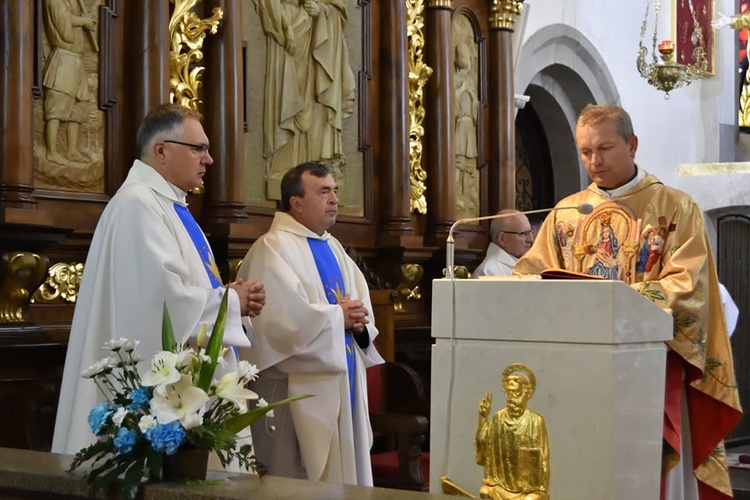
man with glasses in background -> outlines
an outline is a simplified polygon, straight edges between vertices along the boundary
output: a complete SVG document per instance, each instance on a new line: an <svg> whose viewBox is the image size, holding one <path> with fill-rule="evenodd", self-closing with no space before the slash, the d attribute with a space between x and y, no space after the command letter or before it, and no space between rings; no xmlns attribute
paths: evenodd
<svg viewBox="0 0 750 500"><path fill-rule="evenodd" d="M510 276L518 259L530 249L534 241L534 231L526 215L516 210L505 209L500 211L497 215L507 214L509 216L492 219L490 227L490 241L485 258L475 270L471 277L477 278L481 276Z"/></svg>
<svg viewBox="0 0 750 500"><path fill-rule="evenodd" d="M137 133L136 140L140 158L135 160L123 184L104 209L93 236L85 266L70 333L52 448L54 452L73 454L97 440L87 422L89 410L98 402L97 387L93 380L83 380L79 374L104 356L103 344L123 337L139 341L138 352L148 360L161 349L161 330L164 306L169 311L176 339L197 334L201 324L214 325L224 293L223 284L207 239L187 208L186 197L188 191L202 185L206 169L214 162L209 153L209 142L201 123L201 115L181 105L165 104L156 108L145 117ZM241 320L242 316L256 317L265 303L265 291L262 283L252 279L230 283L224 345L249 345ZM229 370L235 358L227 357Z"/></svg>

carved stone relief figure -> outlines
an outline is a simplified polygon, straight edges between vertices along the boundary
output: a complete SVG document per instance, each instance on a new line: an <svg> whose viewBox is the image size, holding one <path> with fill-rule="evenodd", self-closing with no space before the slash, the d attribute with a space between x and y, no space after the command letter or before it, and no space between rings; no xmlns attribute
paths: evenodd
<svg viewBox="0 0 750 500"><path fill-rule="evenodd" d="M83 0L44 0L44 38L43 97L40 110L34 110L38 118L41 114L43 126L35 133L35 183L41 187L90 190L94 191L103 189L103 175L101 143L100 137L103 133L102 118L96 104L98 83L97 42L97 25L93 13L102 0L85 5Z"/></svg>
<svg viewBox="0 0 750 500"><path fill-rule="evenodd" d="M455 46L454 59L455 75L454 73L456 108L455 137L455 191L456 215L458 219L479 216L479 178L477 168L477 117L479 100L478 95L478 76L477 49L471 25L465 16L457 16L453 24Z"/></svg>
<svg viewBox="0 0 750 500"><path fill-rule="evenodd" d="M280 199L280 179L288 169L304 161L319 160L328 163L338 181L346 164L342 140L342 122L353 113L356 85L350 62L344 31L348 16L345 0L252 0L267 38L263 123L263 157L265 161L266 197L271 200Z"/></svg>

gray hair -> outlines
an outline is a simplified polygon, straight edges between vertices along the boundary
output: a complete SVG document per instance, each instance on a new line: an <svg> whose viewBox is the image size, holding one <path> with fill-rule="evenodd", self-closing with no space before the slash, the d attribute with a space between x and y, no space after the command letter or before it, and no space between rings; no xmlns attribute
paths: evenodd
<svg viewBox="0 0 750 500"><path fill-rule="evenodd" d="M139 155L142 159L147 153L150 145L154 139L161 135L172 135L182 129L186 118L194 118L200 121L202 120L202 115L196 111L178 104L162 104L150 111L141 123L136 135L136 144Z"/></svg>

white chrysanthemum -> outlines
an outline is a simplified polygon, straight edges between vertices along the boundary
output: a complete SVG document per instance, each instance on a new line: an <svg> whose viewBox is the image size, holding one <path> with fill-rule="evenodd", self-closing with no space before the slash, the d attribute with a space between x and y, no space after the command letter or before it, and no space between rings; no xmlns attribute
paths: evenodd
<svg viewBox="0 0 750 500"><path fill-rule="evenodd" d="M81 377L86 378L93 378L103 373L103 372L111 370L117 366L117 360L111 357L110 357L99 360L80 373Z"/></svg>
<svg viewBox="0 0 750 500"><path fill-rule="evenodd" d="M257 403L257 407L262 408L268 406L269 403L263 398L262 397L258 399ZM270 418L274 417L274 410L269 410L266 414L266 416Z"/></svg>
<svg viewBox="0 0 750 500"><path fill-rule="evenodd" d="M258 375L259 371L256 365L250 363L245 360L239 360L237 370L239 373L240 378L246 381L251 381L256 380Z"/></svg>
<svg viewBox="0 0 750 500"><path fill-rule="evenodd" d="M119 350L123 350L127 352L131 352L139 345L140 341L135 339L119 338L120 339L115 339L105 342L103 349L112 351L113 352L118 352Z"/></svg>
<svg viewBox="0 0 750 500"><path fill-rule="evenodd" d="M141 432L145 434L148 429L151 428L156 427L157 423L156 417L152 415L143 415L138 422L138 426Z"/></svg>
<svg viewBox="0 0 750 500"><path fill-rule="evenodd" d="M126 363L131 365L134 366L145 360L145 357L144 357L139 354L132 354L126 359Z"/></svg>
<svg viewBox="0 0 750 500"><path fill-rule="evenodd" d="M129 412L123 407L118 407L115 413L112 417L112 419L113 423L117 426L121 426L123 421Z"/></svg>
<svg viewBox="0 0 750 500"><path fill-rule="evenodd" d="M161 351L152 357L152 367L142 376L142 384L145 386L154 386L157 393L164 395L166 386L178 382L182 376L177 367L178 355L174 353L165 351Z"/></svg>
<svg viewBox="0 0 750 500"><path fill-rule="evenodd" d="M156 392L150 404L151 412L156 416L157 422L165 424L178 419L185 429L189 429L202 425L202 417L205 410L204 406L209 398L205 392L192 384L192 377L184 375L175 383L164 386L164 394Z"/></svg>
<svg viewBox="0 0 750 500"><path fill-rule="evenodd" d="M233 371L223 376L216 387L215 392L216 396L232 402L242 413L245 409L244 400L251 399L257 399L258 395L254 392L244 387L244 381L240 377L238 371Z"/></svg>

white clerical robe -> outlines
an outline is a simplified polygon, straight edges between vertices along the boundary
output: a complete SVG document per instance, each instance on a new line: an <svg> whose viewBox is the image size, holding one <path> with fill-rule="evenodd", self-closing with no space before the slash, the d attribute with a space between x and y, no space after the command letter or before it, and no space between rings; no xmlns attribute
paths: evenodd
<svg viewBox="0 0 750 500"><path fill-rule="evenodd" d="M52 451L73 454L96 440L87 423L88 414L94 405L104 400L93 380L80 378L80 372L111 353L102 349L106 341L123 337L141 341L136 351L148 360L141 365L141 372L149 367L152 355L161 350L161 333L163 306L166 301L177 341L190 334L196 334L201 324L214 325L224 289L212 287L206 268L190 236L175 211L174 203L185 205L185 193L169 183L149 165L136 160L130 170L127 179L105 208L95 231L85 266L71 329L56 420ZM228 345L248 344L241 322L239 298L231 288L224 343Z"/></svg>
<svg viewBox="0 0 750 500"><path fill-rule="evenodd" d="M378 332L372 320L367 326L371 344L364 350L355 344L356 371L353 409L351 405L345 348L345 332L343 312L339 305L329 303L307 240L313 238L327 241L340 267L346 290L352 300L360 300L372 311L367 284L361 272L339 242L328 233L319 236L285 213L276 213L271 228L251 248L238 272L238 279L252 276L264 283L268 301L261 315L252 321L257 339L251 339L253 348L240 350L240 358L256 364L261 371L258 389L260 396L272 401L303 394L311 394L315 397L295 402L281 411L265 425L253 426L253 439L258 460L268 466L270 474L303 477L312 480L364 485L373 485L369 452L372 442L367 399L366 368L384 362L372 343ZM274 456L265 456L266 449ZM267 393L268 386L276 389Z"/></svg>
<svg viewBox="0 0 750 500"><path fill-rule="evenodd" d="M472 278L477 278L481 276L511 276L513 273L513 268L518 260L517 258L509 254L503 249L493 242L490 242L484 260L480 263L472 274Z"/></svg>

